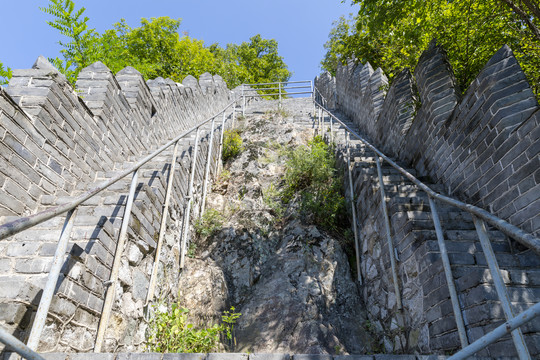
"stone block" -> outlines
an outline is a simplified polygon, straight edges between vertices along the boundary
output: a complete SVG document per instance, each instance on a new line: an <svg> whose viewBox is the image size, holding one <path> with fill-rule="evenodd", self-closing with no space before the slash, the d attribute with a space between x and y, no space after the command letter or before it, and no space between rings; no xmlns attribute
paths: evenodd
<svg viewBox="0 0 540 360"><path fill-rule="evenodd" d="M166 353L164 354L163 355L163 360L206 360L207 356L207 354L195 353Z"/></svg>
<svg viewBox="0 0 540 360"><path fill-rule="evenodd" d="M336 355L338 356L334 356L334 360L374 360L374 356L372 355Z"/></svg>
<svg viewBox="0 0 540 360"><path fill-rule="evenodd" d="M66 353L41 353L40 355L46 360L67 360L68 358L68 354Z"/></svg>
<svg viewBox="0 0 540 360"><path fill-rule="evenodd" d="M293 356L293 360L333 360L333 356L332 355L324 354L294 354Z"/></svg>
<svg viewBox="0 0 540 360"><path fill-rule="evenodd" d="M207 356L206 360L248 360L249 355L246 353L209 353Z"/></svg>
<svg viewBox="0 0 540 360"><path fill-rule="evenodd" d="M70 353L69 356L68 360L114 360L119 358L122 354L118 354L117 358L117 354L111 353Z"/></svg>
<svg viewBox="0 0 540 360"><path fill-rule="evenodd" d="M119 353L116 358L116 360L161 360L163 354L159 353ZM193 359L189 359L192 360L196 360L194 357Z"/></svg>
<svg viewBox="0 0 540 360"><path fill-rule="evenodd" d="M290 360L291 357L290 354L282 354L262 353L251 353L253 354L249 354L249 360Z"/></svg>

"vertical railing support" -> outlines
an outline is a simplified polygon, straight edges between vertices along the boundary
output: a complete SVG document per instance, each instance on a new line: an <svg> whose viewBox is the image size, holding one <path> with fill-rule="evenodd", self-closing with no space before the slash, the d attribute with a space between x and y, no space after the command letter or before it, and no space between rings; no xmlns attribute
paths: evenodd
<svg viewBox="0 0 540 360"><path fill-rule="evenodd" d="M346 133L347 163L349 184L350 197L352 214L353 231L355 240L355 251L356 257L357 275L359 284L362 285L362 281L360 265L360 249L359 238L357 228L356 205L354 193L353 183L350 154L350 135L348 131Z"/></svg>
<svg viewBox="0 0 540 360"><path fill-rule="evenodd" d="M225 128L226 115L225 111L223 111L222 124L221 123L220 135L219 148L217 157L216 162L216 166L218 175L221 171L221 165L222 167L221 160L222 156L223 140ZM233 111L233 119L234 117L234 110ZM236 104L235 104L233 108L234 109L235 108Z"/></svg>
<svg viewBox="0 0 540 360"><path fill-rule="evenodd" d="M278 106L280 110L282 107L282 85L280 82L278 86L279 90L279 106Z"/></svg>
<svg viewBox="0 0 540 360"><path fill-rule="evenodd" d="M47 316L57 283L60 272L65 260L66 252L74 222L76 208L67 213L57 246L55 252L51 269L50 269L46 284L42 294L41 298L32 328L29 337L27 344L28 347L33 350L37 350L39 342L46 320Z"/></svg>
<svg viewBox="0 0 540 360"><path fill-rule="evenodd" d="M115 289L121 264L121 260L127 235L131 212L138 180L138 174L139 168L133 172L129 193L126 204L120 232L114 259L107 290L105 296L105 300L98 328L94 350L95 354L101 352L105 333L108 326L109 317L110 317L115 296Z"/></svg>
<svg viewBox="0 0 540 360"><path fill-rule="evenodd" d="M474 223L484 254L487 263L493 280L494 285L500 301L505 316L508 321L512 320L514 316L507 290L501 275L500 269L491 245L486 229L484 221L472 215ZM530 355L526 346L521 329L517 328L511 332L514 344L520 360L531 360Z"/></svg>
<svg viewBox="0 0 540 360"><path fill-rule="evenodd" d="M155 287L157 279L157 273L159 268L161 251L163 240L166 230L166 226L171 193L173 186L173 182L175 171L179 141L177 141L174 146L171 164L169 172L167 187L166 191L165 200L163 207L158 240L156 250L149 287L145 303L145 307L153 300Z"/></svg>
<svg viewBox="0 0 540 360"><path fill-rule="evenodd" d="M392 238L390 232L390 226L386 204L386 199L384 187L384 183L380 161L378 155L375 156L379 180L381 199L382 215L383 215L386 233L387 244L389 253L395 293L397 301L397 305L398 309L402 310L402 304L398 281L396 261L396 254L395 249Z"/></svg>
<svg viewBox="0 0 540 360"><path fill-rule="evenodd" d="M443 266L448 287L454 315L462 348L465 348L468 344L468 340L457 293L455 286L448 254L436 205L431 196L428 196L431 211L436 232L437 239L441 255Z"/></svg>
<svg viewBox="0 0 540 360"><path fill-rule="evenodd" d="M201 203L200 217L204 214L206 197L207 194L208 180L212 155L213 145L213 141L215 122L215 118L213 118L211 124L210 140L208 148L207 160L206 165L203 183L203 193Z"/></svg>
<svg viewBox="0 0 540 360"><path fill-rule="evenodd" d="M194 191L193 192L195 174L196 170L196 162L198 151L198 145L200 133L200 128L198 127L196 131L192 162L191 166L190 177L186 210L184 212L183 230L181 238L181 251L180 268L183 269L185 260L186 247L190 221L190 215L191 207L193 199Z"/></svg>
<svg viewBox="0 0 540 360"><path fill-rule="evenodd" d="M333 119L330 115L329 122L330 120L330 144L333 144L334 143L333 136Z"/></svg>
<svg viewBox="0 0 540 360"><path fill-rule="evenodd" d="M242 100L243 98L242 103L242 116L245 116L245 114L246 100L245 95L244 84L242 84Z"/></svg>

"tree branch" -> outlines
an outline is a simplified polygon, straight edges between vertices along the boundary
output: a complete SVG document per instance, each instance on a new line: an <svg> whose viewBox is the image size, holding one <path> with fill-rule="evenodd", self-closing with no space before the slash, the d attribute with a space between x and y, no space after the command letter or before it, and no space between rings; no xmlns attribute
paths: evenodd
<svg viewBox="0 0 540 360"><path fill-rule="evenodd" d="M511 0L499 0L501 1L509 6L516 14L520 16L522 20L526 23L532 32L535 37L539 40L540 40L540 29L534 25L530 18L532 16L528 14Z"/></svg>
<svg viewBox="0 0 540 360"><path fill-rule="evenodd" d="M522 0L523 2L530 10L539 21L540 19L540 7L537 5L536 5L529 0Z"/></svg>

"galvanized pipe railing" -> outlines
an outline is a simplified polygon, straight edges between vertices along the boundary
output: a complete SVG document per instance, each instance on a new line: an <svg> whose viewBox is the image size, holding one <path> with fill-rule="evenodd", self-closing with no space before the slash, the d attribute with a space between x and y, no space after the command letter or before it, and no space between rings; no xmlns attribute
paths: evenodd
<svg viewBox="0 0 540 360"><path fill-rule="evenodd" d="M55 253L52 266L48 276L28 342L27 348L31 350L37 349L58 279L66 254L67 246L71 233L77 207L89 199L95 196L128 175L133 174L128 198L125 209L110 279L106 284L108 286L103 310L98 329L94 351L98 353L101 349L114 298L115 284L117 279L120 261L127 236L127 229L135 194L135 190L138 183L138 170L143 166L174 144L173 156L162 217L155 261L159 263L160 249L164 233L172 182L176 160L176 154L179 140L188 135L195 130L199 132L200 128L215 119L216 115L182 133L134 165L120 173L111 179L75 198L73 201L50 208L33 215L20 218L0 226L0 240L16 234L67 212L65 221ZM155 283L157 267L154 266L147 295L147 303L152 301ZM231 106L235 107L240 98L237 98L217 114L224 114L221 130L221 144L223 137L223 128L225 124L226 112ZM0 328L0 341L6 344L11 344L10 335ZM20 355L27 356L26 349L19 353L20 346L16 345L13 347ZM41 358L35 352L32 356L36 359ZM197 148L197 139L195 145L195 152ZM212 157L210 151L207 156Z"/></svg>
<svg viewBox="0 0 540 360"><path fill-rule="evenodd" d="M396 163L385 155L330 112L319 101L313 100L322 112L323 119L325 113L340 124L345 130L359 140L368 148L375 153L381 191L383 213L387 237L390 233L384 195L384 186L379 158L386 161L408 179L428 194L429 201L437 236L453 309L460 339L464 354L472 354L503 336L494 331L473 344L469 346L457 294L439 219L434 199L465 211L472 215L489 268L504 312L509 324L513 325L511 332L518 355L520 359L531 359L519 327L529 321L539 313L537 304L532 308L514 318L505 284L502 279L494 253L485 228L484 220L513 239L530 248L536 253L540 255L540 240L532 235L501 219L483 209L440 194L434 191ZM395 264L393 263L394 257L392 240L387 238L389 248L394 284L396 286L397 282ZM396 297L399 301L399 289L395 287ZM455 359L464 359L467 355L461 355ZM476 350L472 352L468 351L473 345ZM523 321L516 326L518 317ZM480 340L483 345L477 349ZM319 96L324 100L323 96L319 91Z"/></svg>

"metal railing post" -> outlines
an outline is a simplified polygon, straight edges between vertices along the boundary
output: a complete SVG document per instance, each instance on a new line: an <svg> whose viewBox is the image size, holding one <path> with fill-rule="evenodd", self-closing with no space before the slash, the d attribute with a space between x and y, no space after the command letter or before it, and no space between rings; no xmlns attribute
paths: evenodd
<svg viewBox="0 0 540 360"><path fill-rule="evenodd" d="M34 351L29 347L15 337L9 333L0 325L0 340L3 344L7 345L8 349L11 349L23 357L29 360L45 360L43 357ZM5 356L6 360L9 357Z"/></svg>
<svg viewBox="0 0 540 360"><path fill-rule="evenodd" d="M282 85L283 84L279 83L279 109L281 109L282 105Z"/></svg>
<svg viewBox="0 0 540 360"><path fill-rule="evenodd" d="M532 307L521 313L512 319L507 321L490 332L447 359L448 360L461 360L469 358L472 355L488 346L512 331L529 322L540 315L540 303L536 303Z"/></svg>
<svg viewBox="0 0 540 360"><path fill-rule="evenodd" d="M330 116L329 122L330 120L330 142L332 145L334 141L333 138L333 120Z"/></svg>
<svg viewBox="0 0 540 360"><path fill-rule="evenodd" d="M126 204L120 232L115 254L115 255L107 290L105 295L105 299L96 337L94 352L99 353L103 344L104 338L115 297L115 288L121 263L122 256L126 239L127 239L127 232L129 224L132 206L134 201L135 192L138 182L138 176L139 168L133 172L129 193Z"/></svg>
<svg viewBox="0 0 540 360"><path fill-rule="evenodd" d="M351 204L352 216L353 230L355 241L355 251L356 257L357 275L359 284L362 285L362 281L360 265L360 255L359 238L357 228L356 206L353 185L353 181L352 174L350 156L350 137L349 132L346 132L346 137L347 159L348 176L349 182L349 189L351 196Z"/></svg>
<svg viewBox="0 0 540 360"><path fill-rule="evenodd" d="M50 306L58 280L58 278L66 256L66 252L73 226L75 217L75 212L77 208L75 208L67 213L57 246L55 252L51 269L50 269L46 284L43 291L37 312L32 327L27 344L30 349L37 350L39 344L39 340L42 333Z"/></svg>
<svg viewBox="0 0 540 360"><path fill-rule="evenodd" d="M171 193L172 192L174 175L175 171L179 141L177 141L174 146L171 165L170 167L165 199L163 207L158 240L156 250L149 287L145 303L145 307L153 300L155 287L157 279L163 240L166 230L166 226Z"/></svg>
<svg viewBox="0 0 540 360"><path fill-rule="evenodd" d="M224 130L226 118L225 110L223 113L221 128L220 133L220 138L218 155L216 161L217 174L218 173L220 173L222 164L221 163L222 154L223 142L224 133L225 129Z"/></svg>
<svg viewBox="0 0 540 360"><path fill-rule="evenodd" d="M215 123L215 119L212 119L211 129L210 136L210 140L208 148L207 160L206 165L203 183L203 193L202 197L201 204L200 216L202 216L204 212L205 208L206 194L207 196L208 179L209 173L213 147L213 140Z"/></svg>
<svg viewBox="0 0 540 360"><path fill-rule="evenodd" d="M318 126L317 124L318 128L319 134L323 134L321 133L323 132L321 119L322 117L322 110L319 106L318 111Z"/></svg>
<svg viewBox="0 0 540 360"><path fill-rule="evenodd" d="M245 116L246 99L245 97L244 84L242 84L242 100L243 98L242 107L242 115Z"/></svg>
<svg viewBox="0 0 540 360"><path fill-rule="evenodd" d="M198 151L198 145L200 133L200 127L197 127L192 162L191 166L189 187L188 191L187 206L184 212L183 230L181 238L181 251L180 268L183 269L185 260L187 237L189 229L190 216L191 206L193 199L194 192L193 190L195 173L196 171L196 162Z"/></svg>
<svg viewBox="0 0 540 360"><path fill-rule="evenodd" d="M391 265L392 274L393 278L394 288L397 301L397 306L400 311L402 308L402 304L398 281L396 261L396 254L392 238L390 234L390 226L386 204L386 200L382 170L378 154L375 157L377 168L380 188L381 200L382 213L384 220L388 248Z"/></svg>
<svg viewBox="0 0 540 360"><path fill-rule="evenodd" d="M508 321L512 320L514 316L507 290L501 275L499 266L492 248L486 229L484 221L472 215L473 220L484 254L487 263L493 280L494 285L500 301L505 316ZM530 359L530 355L526 346L521 329L517 328L511 332L513 341L520 360Z"/></svg>
<svg viewBox="0 0 540 360"><path fill-rule="evenodd" d="M456 322L462 349L468 345L468 340L457 293L455 286L448 254L436 206L435 201L428 195L429 202L434 224L435 226L436 234L444 269L446 279L450 295L452 306Z"/></svg>

